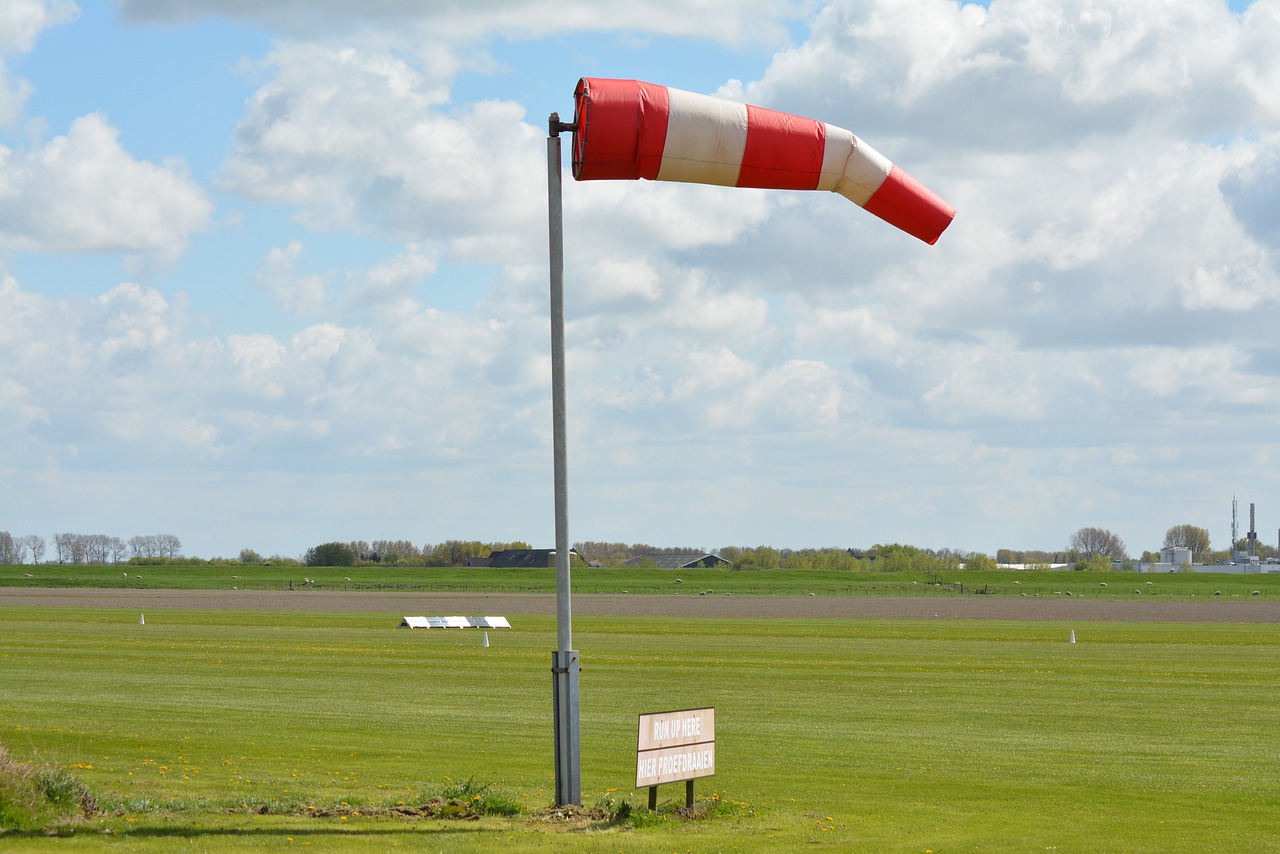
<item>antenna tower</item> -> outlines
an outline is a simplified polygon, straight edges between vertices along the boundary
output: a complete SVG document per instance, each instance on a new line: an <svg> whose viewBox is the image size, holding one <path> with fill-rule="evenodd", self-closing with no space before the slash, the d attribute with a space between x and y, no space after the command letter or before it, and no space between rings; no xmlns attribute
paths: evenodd
<svg viewBox="0 0 1280 854"><path fill-rule="evenodd" d="M1257 557L1256 547L1257 537L1255 521L1255 504L1250 502L1250 526L1248 534L1249 557L1251 564Z"/></svg>
<svg viewBox="0 0 1280 854"><path fill-rule="evenodd" d="M1231 542L1231 553L1233 562L1239 558L1237 543L1238 543L1238 527L1237 500L1233 495L1232 505Z"/></svg>

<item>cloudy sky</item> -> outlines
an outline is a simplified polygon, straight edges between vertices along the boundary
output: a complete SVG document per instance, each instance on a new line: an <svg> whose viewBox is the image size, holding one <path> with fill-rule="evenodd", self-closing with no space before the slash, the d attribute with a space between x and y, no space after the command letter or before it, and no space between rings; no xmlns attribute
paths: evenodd
<svg viewBox="0 0 1280 854"><path fill-rule="evenodd" d="M579 76L636 78L789 111L851 129L957 207L957 220L933 248L902 234L837 195L638 182L571 182L565 188L571 538L677 545L863 546L891 541L968 550L1059 548L1083 525L1113 529L1137 555L1181 522L1209 528L1216 548L1229 545L1231 497L1257 504L1261 540L1275 542L1280 504L1280 0L1058 0L962 4L953 0L705 0L418 2L404 0L5 0L0 22L0 531L179 535L187 555L286 554L335 539L552 541L545 121L553 109L568 118Z"/></svg>

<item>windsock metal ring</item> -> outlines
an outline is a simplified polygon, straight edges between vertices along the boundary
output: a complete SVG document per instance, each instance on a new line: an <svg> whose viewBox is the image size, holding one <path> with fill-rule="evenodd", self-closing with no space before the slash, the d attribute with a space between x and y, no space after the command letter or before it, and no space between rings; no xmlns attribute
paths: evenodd
<svg viewBox="0 0 1280 854"><path fill-rule="evenodd" d="M576 180L658 180L770 189L827 190L840 194L884 220L932 246L955 217L954 208L849 131L822 122L745 104L634 80L581 78L576 86L572 168Z"/></svg>

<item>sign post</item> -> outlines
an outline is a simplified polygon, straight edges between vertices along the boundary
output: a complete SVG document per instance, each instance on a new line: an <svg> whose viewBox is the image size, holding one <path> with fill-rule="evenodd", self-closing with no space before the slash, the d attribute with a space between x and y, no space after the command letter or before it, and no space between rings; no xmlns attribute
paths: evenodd
<svg viewBox="0 0 1280 854"><path fill-rule="evenodd" d="M693 807L695 779L712 776L715 772L715 708L705 708L640 714L638 726L636 788L649 788L649 811L657 811L657 786L662 783L686 781L686 807Z"/></svg>

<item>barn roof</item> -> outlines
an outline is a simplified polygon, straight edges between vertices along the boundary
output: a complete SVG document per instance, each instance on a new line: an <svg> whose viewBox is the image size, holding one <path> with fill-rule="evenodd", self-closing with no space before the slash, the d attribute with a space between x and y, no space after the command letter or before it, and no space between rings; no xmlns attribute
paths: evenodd
<svg viewBox="0 0 1280 854"><path fill-rule="evenodd" d="M708 566L727 564L727 560L717 555L706 553L686 553L670 554L661 553L657 554L643 554L626 561L624 565L634 566L649 560L660 568L677 569L686 568L697 565Z"/></svg>
<svg viewBox="0 0 1280 854"><path fill-rule="evenodd" d="M490 555L488 565L494 567L537 567L546 568L554 564L555 549L511 549L494 551ZM571 558L577 554L576 550L570 549Z"/></svg>

